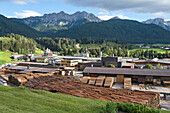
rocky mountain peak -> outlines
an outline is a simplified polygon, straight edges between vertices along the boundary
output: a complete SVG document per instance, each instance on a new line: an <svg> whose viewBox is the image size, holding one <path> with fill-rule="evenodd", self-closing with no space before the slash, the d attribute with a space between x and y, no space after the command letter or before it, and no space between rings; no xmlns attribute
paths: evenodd
<svg viewBox="0 0 170 113"><path fill-rule="evenodd" d="M165 20L162 18L156 18L154 19L149 19L143 22L143 23L148 24L157 24L157 25L161 23L165 23Z"/></svg>
<svg viewBox="0 0 170 113"><path fill-rule="evenodd" d="M114 17L110 19L121 19L117 16Z"/></svg>

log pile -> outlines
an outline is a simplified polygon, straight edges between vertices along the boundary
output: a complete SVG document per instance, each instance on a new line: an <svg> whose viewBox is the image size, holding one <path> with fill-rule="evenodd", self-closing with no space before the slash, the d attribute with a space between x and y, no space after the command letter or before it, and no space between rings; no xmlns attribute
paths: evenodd
<svg viewBox="0 0 170 113"><path fill-rule="evenodd" d="M101 87L97 87L90 85L82 83L81 81L74 78L75 77L57 76L40 76L40 77L29 80L25 85L29 88L44 90L57 93L64 94L72 95L74 96L88 98L104 100L117 102L121 102L125 103L127 102L134 103L143 104L149 107L153 107L157 108L159 105L160 100L160 96L159 93L146 91L148 92L140 91L136 91L122 90L107 88Z"/></svg>
<svg viewBox="0 0 170 113"><path fill-rule="evenodd" d="M36 73L28 73L26 74L18 74L10 75L8 78L8 82L13 85L18 86L19 86L27 82L28 80L42 76L50 76L48 75L53 76L49 74L44 74L38 73L34 74Z"/></svg>

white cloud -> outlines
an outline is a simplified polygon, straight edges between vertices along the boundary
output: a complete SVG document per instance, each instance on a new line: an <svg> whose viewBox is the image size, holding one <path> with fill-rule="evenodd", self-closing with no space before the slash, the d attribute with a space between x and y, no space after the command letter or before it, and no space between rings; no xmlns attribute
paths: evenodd
<svg viewBox="0 0 170 113"><path fill-rule="evenodd" d="M106 10L101 10L101 12L97 13L100 15L98 17L102 20L108 20L112 18L117 16L118 17L122 19L130 19L130 18L122 14L114 14L114 12L104 11Z"/></svg>
<svg viewBox="0 0 170 113"><path fill-rule="evenodd" d="M9 17L22 18L24 18L32 16L43 16L39 13L34 11L28 10L23 10L23 12L17 12L13 13L16 15L14 16L7 16Z"/></svg>
<svg viewBox="0 0 170 113"><path fill-rule="evenodd" d="M156 13L163 12L170 13L170 0L63 0L64 2L75 5L76 6L88 7L93 8L101 9L109 11L117 11L124 10L128 11L128 10L133 12L142 13Z"/></svg>
<svg viewBox="0 0 170 113"><path fill-rule="evenodd" d="M97 16L102 20L108 20L112 18L117 16L118 17L121 19L130 19L130 18L121 14L116 15L112 14L114 15L103 15Z"/></svg>
<svg viewBox="0 0 170 113"><path fill-rule="evenodd" d="M130 19L130 18L124 15L120 14L116 15L114 15L122 19Z"/></svg>
<svg viewBox="0 0 170 113"><path fill-rule="evenodd" d="M115 16L104 15L100 15L102 16L97 16L102 20L108 20L114 17Z"/></svg>
<svg viewBox="0 0 170 113"><path fill-rule="evenodd" d="M157 12L159 13L154 13L152 14L160 18L166 18L166 13L162 12Z"/></svg>
<svg viewBox="0 0 170 113"><path fill-rule="evenodd" d="M26 4L30 2L34 2L39 1L41 0L0 0L0 2L11 2L16 4L20 4L21 5Z"/></svg>
<svg viewBox="0 0 170 113"><path fill-rule="evenodd" d="M16 4L22 4L20 5L27 4L27 2L26 1L16 0L12 2Z"/></svg>

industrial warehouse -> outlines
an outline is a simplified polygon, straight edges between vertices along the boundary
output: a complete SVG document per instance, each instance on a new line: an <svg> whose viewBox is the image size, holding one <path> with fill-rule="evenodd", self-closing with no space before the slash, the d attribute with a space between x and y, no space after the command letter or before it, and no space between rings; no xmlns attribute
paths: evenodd
<svg viewBox="0 0 170 113"><path fill-rule="evenodd" d="M140 83L153 83L154 85L154 82L158 81L160 82L156 82L160 85L165 81L170 81L170 70L163 70L147 69L138 69L122 68L112 68L96 67L86 67L83 72L84 77L85 76L94 77L102 76L109 77L113 77L115 78L115 82L122 83L124 82L124 78L131 78L132 80L132 84L133 82Z"/></svg>

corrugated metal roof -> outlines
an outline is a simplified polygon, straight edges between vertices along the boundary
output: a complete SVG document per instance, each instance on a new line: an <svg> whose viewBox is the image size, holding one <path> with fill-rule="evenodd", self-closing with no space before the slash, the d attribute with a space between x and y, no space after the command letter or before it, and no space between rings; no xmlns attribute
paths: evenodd
<svg viewBox="0 0 170 113"><path fill-rule="evenodd" d="M116 74L131 75L143 75L158 76L170 76L170 70L164 70L148 69L138 69L122 68L111 68L95 67L86 67L83 72L83 73L87 73L100 74Z"/></svg>

